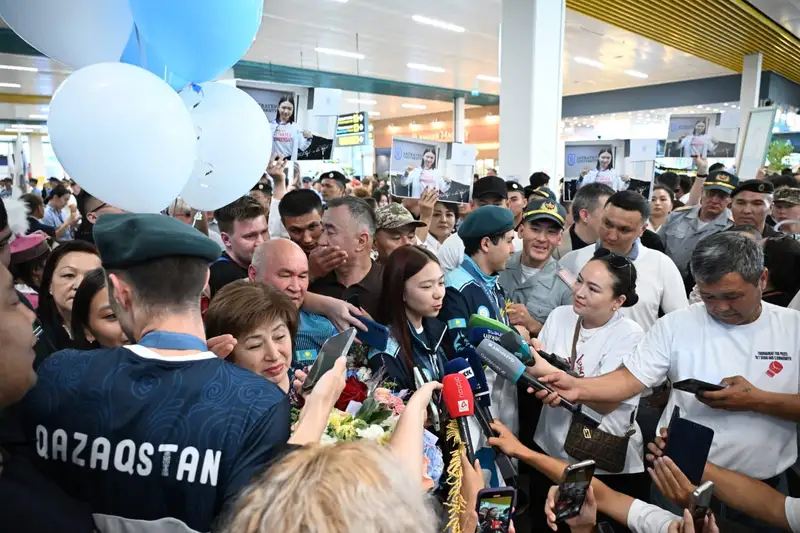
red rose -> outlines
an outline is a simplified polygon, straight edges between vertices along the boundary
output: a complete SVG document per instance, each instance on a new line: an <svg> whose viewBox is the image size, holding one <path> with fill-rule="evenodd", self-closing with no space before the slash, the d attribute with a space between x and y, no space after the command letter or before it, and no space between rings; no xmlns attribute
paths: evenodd
<svg viewBox="0 0 800 533"><path fill-rule="evenodd" d="M359 381L355 376L351 376L347 380L344 388L335 406L338 409L344 411L351 401L362 402L366 400L367 396L367 385Z"/></svg>

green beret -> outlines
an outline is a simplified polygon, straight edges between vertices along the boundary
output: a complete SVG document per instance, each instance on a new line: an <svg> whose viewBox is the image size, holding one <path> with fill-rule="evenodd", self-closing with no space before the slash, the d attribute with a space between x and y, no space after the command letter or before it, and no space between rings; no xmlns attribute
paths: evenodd
<svg viewBox="0 0 800 533"><path fill-rule="evenodd" d="M458 235L464 240L474 239L501 234L513 230L515 226L513 213L509 209L499 206L487 205L478 208L467 215L458 230Z"/></svg>
<svg viewBox="0 0 800 533"><path fill-rule="evenodd" d="M110 270L123 269L153 260L168 257L198 257L210 262L214 261L222 255L219 245L191 226L174 218L158 214L104 214L98 218L93 230L94 241L99 251L103 267Z"/></svg>
<svg viewBox="0 0 800 533"><path fill-rule="evenodd" d="M560 203L548 198L533 199L526 207L522 214L525 221L532 221L542 219L551 220L555 222L563 229L567 215L566 209Z"/></svg>

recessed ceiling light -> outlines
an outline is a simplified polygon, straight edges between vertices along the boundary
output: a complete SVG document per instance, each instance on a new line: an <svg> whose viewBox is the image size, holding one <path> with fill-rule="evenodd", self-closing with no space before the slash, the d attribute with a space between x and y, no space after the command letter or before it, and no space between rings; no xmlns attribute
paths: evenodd
<svg viewBox="0 0 800 533"><path fill-rule="evenodd" d="M315 51L322 54L329 55L344 57L359 59L363 59L365 58L364 54L344 51L340 50L318 47L315 50Z"/></svg>
<svg viewBox="0 0 800 533"><path fill-rule="evenodd" d="M340 3L346 3L349 1L347 0L333 0L336 1Z"/></svg>
<svg viewBox="0 0 800 533"><path fill-rule="evenodd" d="M369 111L368 115L371 116L380 116L381 114L380 112L374 111Z"/></svg>
<svg viewBox="0 0 800 533"><path fill-rule="evenodd" d="M422 110L426 109L428 107L426 105L418 104L413 104L405 103L400 106L407 109L411 109Z"/></svg>
<svg viewBox="0 0 800 533"><path fill-rule="evenodd" d="M348 99L349 104L350 103L366 105L376 105L378 101L367 99Z"/></svg>
<svg viewBox="0 0 800 533"><path fill-rule="evenodd" d="M9 65L0 65L0 69L7 70L11 70L31 72L38 72L38 68L30 67L19 66Z"/></svg>
<svg viewBox="0 0 800 533"><path fill-rule="evenodd" d="M21 85L16 83L0 83L0 87L11 88L21 88Z"/></svg>
<svg viewBox="0 0 800 533"><path fill-rule="evenodd" d="M476 75L476 79L490 82L499 83L501 82L501 78L493 76L485 75Z"/></svg>
<svg viewBox="0 0 800 533"><path fill-rule="evenodd" d="M446 71L444 68L422 64L416 63L407 63L407 67L412 69L426 71L430 72L443 73Z"/></svg>
<svg viewBox="0 0 800 533"><path fill-rule="evenodd" d="M720 110L715 108L712 110L715 112L720 112Z"/></svg>
<svg viewBox="0 0 800 533"><path fill-rule="evenodd" d="M574 60L578 63L590 66L597 68L604 68L604 66L601 62L594 60L582 57L574 57Z"/></svg>
<svg viewBox="0 0 800 533"><path fill-rule="evenodd" d="M630 70L625 70L624 73L628 75L633 77L645 79L649 77L648 74L638 71L628 69Z"/></svg>
<svg viewBox="0 0 800 533"><path fill-rule="evenodd" d="M730 105L727 103L723 103L723 106L727 107Z"/></svg>
<svg viewBox="0 0 800 533"><path fill-rule="evenodd" d="M412 20L420 24L432 26L437 28L455 32L461 33L465 32L465 28L457 25L434 19L429 18L421 15L413 15Z"/></svg>
<svg viewBox="0 0 800 533"><path fill-rule="evenodd" d="M697 108L699 109L703 109L704 106L700 105L698 105Z"/></svg>

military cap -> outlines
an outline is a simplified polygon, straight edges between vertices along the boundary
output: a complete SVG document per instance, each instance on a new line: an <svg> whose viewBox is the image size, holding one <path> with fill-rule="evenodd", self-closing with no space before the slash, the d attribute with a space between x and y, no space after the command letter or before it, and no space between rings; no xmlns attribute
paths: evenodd
<svg viewBox="0 0 800 533"><path fill-rule="evenodd" d="M174 218L158 214L104 214L98 218L93 230L94 241L99 251L103 267L110 270L127 268L150 261L167 257L196 257L211 262L219 258L221 253L219 245L191 226Z"/></svg>
<svg viewBox="0 0 800 533"><path fill-rule="evenodd" d="M328 171L323 173L320 177L320 182L325 179L332 179L340 183L344 188L348 184L349 180L343 173L339 171L334 170L332 171Z"/></svg>
<svg viewBox="0 0 800 533"><path fill-rule="evenodd" d="M258 182L252 187L250 191L260 191L266 195L273 195L273 190L270 184L262 182Z"/></svg>
<svg viewBox="0 0 800 533"><path fill-rule="evenodd" d="M542 219L551 220L557 223L563 230L567 215L566 209L559 203L549 198L540 198L530 201L523 212L523 219L526 221L532 221Z"/></svg>
<svg viewBox="0 0 800 533"><path fill-rule="evenodd" d="M549 188L545 186L542 186L534 188L530 186L525 188L526 195L526 199L532 196L536 197L534 199L544 198L548 198L554 201L557 200L554 192Z"/></svg>
<svg viewBox="0 0 800 533"><path fill-rule="evenodd" d="M709 175L704 184L704 190L718 190L729 194L739 185L739 179L736 175L723 170L721 171L713 172Z"/></svg>
<svg viewBox="0 0 800 533"><path fill-rule="evenodd" d="M515 192L519 192L524 194L524 187L519 183L515 181L511 180L507 181L506 180L506 185L507 193Z"/></svg>
<svg viewBox="0 0 800 533"><path fill-rule="evenodd" d="M392 202L385 206L377 208L375 212L377 230L387 230L396 229L408 226L419 227L423 227L428 224L414 219L413 215L405 207L400 204Z"/></svg>
<svg viewBox="0 0 800 533"><path fill-rule="evenodd" d="M495 195L503 199L508 199L508 194L507 187L505 182L502 178L495 176L487 176L476 181L473 186L472 199L479 198L486 195L491 194Z"/></svg>
<svg viewBox="0 0 800 533"><path fill-rule="evenodd" d="M509 209L498 206L487 205L478 208L468 214L459 228L458 233L462 240L479 239L483 237L501 234L514 229L515 226L513 213Z"/></svg>
<svg viewBox="0 0 800 533"><path fill-rule="evenodd" d="M772 194L774 191L774 187L772 183L764 180L754 179L742 181L731 193L731 197L734 197L740 193L746 191L767 194Z"/></svg>
<svg viewBox="0 0 800 533"><path fill-rule="evenodd" d="M800 188L782 188L774 193L774 202L783 202L795 205L800 205Z"/></svg>

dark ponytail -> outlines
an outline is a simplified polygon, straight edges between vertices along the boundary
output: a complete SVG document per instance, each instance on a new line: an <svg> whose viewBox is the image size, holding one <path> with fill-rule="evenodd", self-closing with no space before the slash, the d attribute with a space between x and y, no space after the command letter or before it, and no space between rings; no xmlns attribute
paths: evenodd
<svg viewBox="0 0 800 533"><path fill-rule="evenodd" d="M636 289L637 274L635 265L627 258L623 256L610 251L604 248L600 248L595 253L592 260L604 263L613 280L612 288L614 299L623 295L627 298L621 307L630 307L638 303L639 299Z"/></svg>

